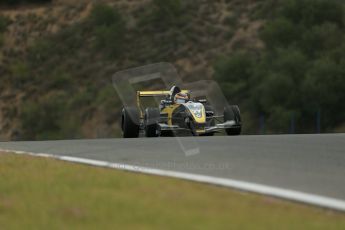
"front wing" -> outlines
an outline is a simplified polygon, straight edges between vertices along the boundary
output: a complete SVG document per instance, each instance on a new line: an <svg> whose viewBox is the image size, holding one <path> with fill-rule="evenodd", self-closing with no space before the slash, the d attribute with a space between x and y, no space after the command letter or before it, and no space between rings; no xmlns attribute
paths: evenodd
<svg viewBox="0 0 345 230"><path fill-rule="evenodd" d="M241 126L242 125L235 123L237 122L233 120L217 124L213 126L205 127L205 130L202 132L198 132L198 134L203 134L219 132L223 130L228 129L237 128ZM160 131L177 131L175 132L182 131L187 131L191 129L180 127L177 125L168 125L164 123L159 123Z"/></svg>

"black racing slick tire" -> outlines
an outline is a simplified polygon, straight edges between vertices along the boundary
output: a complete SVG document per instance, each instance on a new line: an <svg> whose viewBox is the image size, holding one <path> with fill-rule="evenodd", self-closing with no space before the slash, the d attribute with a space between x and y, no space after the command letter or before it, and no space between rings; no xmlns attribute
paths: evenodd
<svg viewBox="0 0 345 230"><path fill-rule="evenodd" d="M158 108L147 108L145 111L145 116L144 120L145 128L145 136L148 137L158 137L159 135L159 126L160 112Z"/></svg>
<svg viewBox="0 0 345 230"><path fill-rule="evenodd" d="M226 106L224 109L224 122L231 121L235 121L235 126L231 128L225 129L227 135L240 135L241 133L242 128L241 123L241 117L239 107L236 105L229 105L231 106Z"/></svg>
<svg viewBox="0 0 345 230"><path fill-rule="evenodd" d="M140 114L139 110L135 107L124 107L122 111L122 121L121 123L123 138L137 138L139 137L140 121Z"/></svg>

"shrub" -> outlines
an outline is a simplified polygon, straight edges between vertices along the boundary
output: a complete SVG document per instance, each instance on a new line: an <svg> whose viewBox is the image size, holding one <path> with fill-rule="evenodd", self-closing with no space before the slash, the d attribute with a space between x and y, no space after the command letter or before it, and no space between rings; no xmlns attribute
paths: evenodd
<svg viewBox="0 0 345 230"><path fill-rule="evenodd" d="M186 25L189 19L189 15L186 11L192 8L191 4L193 4L193 2L192 1L170 0L153 0L153 6L154 4L153 10L152 21L150 22L159 27L166 28L174 27L178 26L182 26Z"/></svg>
<svg viewBox="0 0 345 230"><path fill-rule="evenodd" d="M49 40L38 40L33 46L29 48L28 53L29 61L32 65L36 66L40 66L42 62L49 59L54 52L54 56L57 44L54 43Z"/></svg>
<svg viewBox="0 0 345 230"><path fill-rule="evenodd" d="M96 26L111 26L118 23L122 21L122 18L118 11L111 7L107 5L102 4L98 4L96 5L95 5L91 12L90 16L90 20L93 25Z"/></svg>
<svg viewBox="0 0 345 230"><path fill-rule="evenodd" d="M10 22L8 18L0 15L0 33L1 33L5 32L9 23Z"/></svg>
<svg viewBox="0 0 345 230"><path fill-rule="evenodd" d="M298 41L300 36L301 36L299 28L294 24L292 22L285 18L279 18L275 20L268 22L261 33L261 37L264 42L269 46L266 47L270 48L283 47L287 47Z"/></svg>
<svg viewBox="0 0 345 230"><path fill-rule="evenodd" d="M314 111L321 108L325 118L325 125L330 126L334 126L339 123L343 122L345 115L345 106L339 101L341 98L345 98L345 68L343 64L338 64L333 60L327 57L325 57L314 61L312 68L309 70L303 83L303 91L308 95L306 95L309 100L309 110Z"/></svg>
<svg viewBox="0 0 345 230"><path fill-rule="evenodd" d="M61 129L60 125L64 115L66 111L66 106L65 101L67 96L63 94L54 94L40 100L38 103L30 102L25 102L22 106L22 110L20 115L22 128L24 132L24 139L42 139L59 138L59 134Z"/></svg>
<svg viewBox="0 0 345 230"><path fill-rule="evenodd" d="M0 49L4 44L4 38L2 34L0 34Z"/></svg>
<svg viewBox="0 0 345 230"><path fill-rule="evenodd" d="M341 44L345 37L344 17L345 13L344 6L345 4L335 0L281 0L267 17L269 19L260 34L262 39L266 46L258 55L254 56L248 54L236 53L219 61L215 66L215 77L222 85L226 96L230 99L236 98L238 104L243 105L245 110L251 112L251 118L264 113L269 123L268 127L275 132L287 132L290 117L294 116L304 122L298 122L300 132L307 132L314 131L315 115L320 110L322 114L323 130L331 130L344 122L345 112L345 106L338 101L345 96L345 45ZM273 5L273 1L267 3Z"/></svg>
<svg viewBox="0 0 345 230"><path fill-rule="evenodd" d="M36 70L43 69L48 70L45 74L50 74L60 63L64 63L68 60L76 60L77 52L82 46L85 46L86 42L85 36L83 36L85 26L77 23L77 24L65 28L60 31L56 34L37 40L28 50L28 61L31 68Z"/></svg>
<svg viewBox="0 0 345 230"><path fill-rule="evenodd" d="M94 44L95 48L100 50L106 53L109 57L113 58L118 56L121 52L124 45L124 40L125 32L126 28L125 23L121 16L116 9L106 5L96 5L93 9L91 13L90 20L91 23L95 28L93 33L95 37L95 41Z"/></svg>
<svg viewBox="0 0 345 230"><path fill-rule="evenodd" d="M249 54L244 53L236 53L230 58L221 59L215 66L215 77L217 81L224 82L229 82L229 84L223 86L228 97L232 99L238 100L242 96L246 95L246 91L248 87L248 84L252 75L253 59Z"/></svg>
<svg viewBox="0 0 345 230"><path fill-rule="evenodd" d="M160 16L161 20L163 18L167 20L172 20L176 17L179 16L182 11L182 2L179 0L153 0L153 4L156 6L158 11L155 13Z"/></svg>
<svg viewBox="0 0 345 230"><path fill-rule="evenodd" d="M95 49L99 49L107 54L110 58L114 58L120 55L124 45L124 29L122 25L116 24L115 25L109 26L102 26L96 29L94 33L95 37L96 37L95 44Z"/></svg>
<svg viewBox="0 0 345 230"><path fill-rule="evenodd" d="M9 69L11 74L11 81L15 86L19 88L29 80L30 80L30 73L29 68L26 63L20 62L16 62L16 63L11 64Z"/></svg>
<svg viewBox="0 0 345 230"><path fill-rule="evenodd" d="M336 24L326 23L320 25L316 25L312 27L308 30L304 32L301 39L300 44L301 49L308 55L312 57L316 57L322 55L322 54L331 50L337 49L342 42L344 38L343 32Z"/></svg>
<svg viewBox="0 0 345 230"><path fill-rule="evenodd" d="M341 27L344 25L344 14L343 9L344 7L342 2L337 0L282 0L281 3L281 9L277 13L281 15L289 20L294 23L306 25L304 26L308 27L314 25L326 23L327 22L336 24Z"/></svg>
<svg viewBox="0 0 345 230"><path fill-rule="evenodd" d="M9 23L9 19L5 17L0 15L0 47L2 47L4 42L4 38L3 34L6 30Z"/></svg>

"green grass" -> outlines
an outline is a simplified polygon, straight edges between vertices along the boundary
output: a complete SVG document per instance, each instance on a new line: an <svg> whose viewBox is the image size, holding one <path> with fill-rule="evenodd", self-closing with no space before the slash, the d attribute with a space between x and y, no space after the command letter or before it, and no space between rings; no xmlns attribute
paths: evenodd
<svg viewBox="0 0 345 230"><path fill-rule="evenodd" d="M264 229L345 229L345 215L339 213L256 195L234 191L229 189L179 180L93 167L62 162L56 160L0 153L0 229Z"/></svg>

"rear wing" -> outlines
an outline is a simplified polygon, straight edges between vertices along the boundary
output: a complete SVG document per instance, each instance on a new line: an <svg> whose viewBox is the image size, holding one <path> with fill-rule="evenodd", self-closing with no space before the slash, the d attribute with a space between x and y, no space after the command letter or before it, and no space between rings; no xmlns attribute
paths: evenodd
<svg viewBox="0 0 345 230"><path fill-rule="evenodd" d="M141 112L141 115L143 115L143 109L141 105L140 99L143 97L167 97L169 96L171 92L169 91L137 91L137 105ZM181 90L182 93L189 94L190 92L190 90Z"/></svg>
<svg viewBox="0 0 345 230"><path fill-rule="evenodd" d="M170 95L170 91L137 91L138 100L141 97L153 97L158 96L156 97L161 96L168 96ZM190 91L188 90L181 90L182 93L190 93Z"/></svg>

